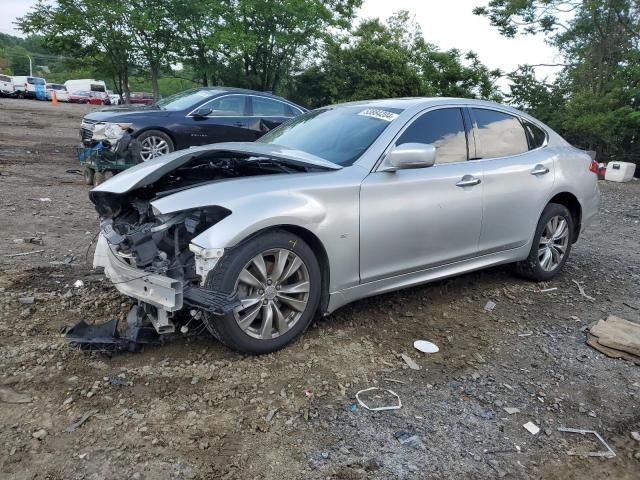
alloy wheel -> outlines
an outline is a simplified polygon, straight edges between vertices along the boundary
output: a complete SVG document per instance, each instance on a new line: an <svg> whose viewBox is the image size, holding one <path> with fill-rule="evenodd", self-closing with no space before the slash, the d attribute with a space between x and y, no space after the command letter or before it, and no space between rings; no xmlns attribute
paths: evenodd
<svg viewBox="0 0 640 480"><path fill-rule="evenodd" d="M280 247L260 253L250 260L241 271L236 284L236 289L241 304L234 312L234 317L238 325L247 335L259 339L270 339L283 335L298 322L306 308L311 287L308 269L302 259L292 251Z"/></svg>
<svg viewBox="0 0 640 480"><path fill-rule="evenodd" d="M542 269L547 272L555 270L561 264L566 252L569 240L569 225L565 218L561 216L553 216L547 223L543 231L539 242L538 253L538 261Z"/></svg>
<svg viewBox="0 0 640 480"><path fill-rule="evenodd" d="M147 161L160 156L170 153L169 146L167 142L163 138L156 136L151 135L145 138L141 141L141 150L140 154L143 161Z"/></svg>

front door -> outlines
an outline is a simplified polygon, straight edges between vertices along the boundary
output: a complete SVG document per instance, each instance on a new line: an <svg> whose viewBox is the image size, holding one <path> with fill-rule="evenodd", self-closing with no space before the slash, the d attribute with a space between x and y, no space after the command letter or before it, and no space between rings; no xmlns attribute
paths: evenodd
<svg viewBox="0 0 640 480"><path fill-rule="evenodd" d="M465 126L461 108L439 108L423 114L413 121L397 140L396 145L407 143L433 144L436 148L436 162L433 167L385 172L375 171L362 182L360 200L360 258L361 282L367 282L386 277L408 273L465 259L476 256L482 221L482 200L483 178L481 162L469 162L469 147L474 150L473 141L466 142L471 130Z"/></svg>
<svg viewBox="0 0 640 480"><path fill-rule="evenodd" d="M191 145L203 145L222 142L253 141L255 137L248 128L249 124L247 113L247 95L233 94L216 98L198 108L202 109L206 107L211 108L211 112L206 117L192 116L186 117Z"/></svg>

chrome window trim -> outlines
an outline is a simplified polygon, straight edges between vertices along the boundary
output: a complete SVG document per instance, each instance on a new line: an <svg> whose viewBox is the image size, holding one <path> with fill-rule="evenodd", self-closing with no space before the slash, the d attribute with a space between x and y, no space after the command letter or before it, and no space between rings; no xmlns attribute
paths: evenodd
<svg viewBox="0 0 640 480"><path fill-rule="evenodd" d="M398 131L391 141L383 151L376 163L371 171L374 172L379 172L382 170L379 170L382 166L386 157L391 149L399 138L415 121L418 118L424 114L441 109L445 109L456 108L460 110L467 107L467 105L461 104L440 104L426 107L418 112L412 117L406 121L405 125ZM431 168L438 166L466 163L472 161L467 159L462 161L442 163L435 163ZM467 142L467 155L469 155L469 139L467 135L466 127L464 117L464 113L460 111L462 121L465 128L465 134Z"/></svg>
<svg viewBox="0 0 640 480"><path fill-rule="evenodd" d="M282 100L258 95L253 94L235 93L227 93L213 98L197 107L187 114L185 117L193 117L193 113L208 103L223 98L233 96L254 97L263 98L281 103L290 107L295 111L297 110L300 115L304 113L300 108L292 104ZM264 118L295 118L295 117L275 115L246 115L208 115L207 118L257 118L255 117Z"/></svg>
<svg viewBox="0 0 640 480"><path fill-rule="evenodd" d="M406 121L405 125L400 129L383 151L371 170L371 172L378 172L390 150L398 139L411 124L420 116L431 111L444 108L457 108L462 109L466 108L471 109L475 108L479 109L492 110L518 118L519 120L523 119L528 121L545 132L545 140L542 146L525 152L513 155L498 157L471 159L463 161L442 163L435 163L431 168L455 164L466 163L474 163L516 157L540 150L548 146L549 138L549 132L541 125L538 122L508 110L497 107L471 104L461 104L455 103L453 104L442 104L430 106L423 109L418 112L412 117ZM470 111L470 115L472 122L472 129L475 133L477 129L475 120ZM469 149L469 139L467 136L467 144Z"/></svg>
<svg viewBox="0 0 640 480"><path fill-rule="evenodd" d="M547 146L549 141L549 134L546 129L535 121L507 110L498 108L473 105L468 106L469 110L476 109L480 109L494 111L508 115L509 115L518 119L524 131L524 125L522 124L522 120L526 120L542 130L545 134L545 140L541 146L534 149L516 154L506 156L474 159L476 160L469 160L474 162L481 161L487 161L499 159L512 158L527 154L531 152L537 151ZM471 120L472 118L474 133L477 129L477 125L473 116L472 112L470 112ZM475 143L479 143L478 139ZM526 130L525 135L526 137Z"/></svg>

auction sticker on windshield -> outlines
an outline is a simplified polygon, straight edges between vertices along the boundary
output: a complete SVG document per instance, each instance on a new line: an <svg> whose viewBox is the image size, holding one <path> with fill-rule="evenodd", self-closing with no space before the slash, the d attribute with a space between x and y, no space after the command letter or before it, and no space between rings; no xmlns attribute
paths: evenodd
<svg viewBox="0 0 640 480"><path fill-rule="evenodd" d="M395 113L379 109L369 108L358 113L358 115L363 116L374 118L385 121L390 122L396 119L399 115Z"/></svg>

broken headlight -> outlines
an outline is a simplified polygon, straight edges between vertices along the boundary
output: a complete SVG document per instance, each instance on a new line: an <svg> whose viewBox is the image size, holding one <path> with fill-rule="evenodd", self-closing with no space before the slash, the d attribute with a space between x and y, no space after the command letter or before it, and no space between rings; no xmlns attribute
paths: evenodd
<svg viewBox="0 0 640 480"><path fill-rule="evenodd" d="M114 123L106 122L104 128L104 136L108 139L118 139L122 137L127 130L131 125L131 123Z"/></svg>

